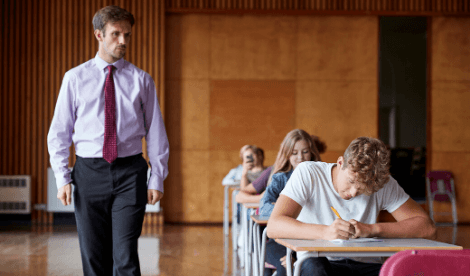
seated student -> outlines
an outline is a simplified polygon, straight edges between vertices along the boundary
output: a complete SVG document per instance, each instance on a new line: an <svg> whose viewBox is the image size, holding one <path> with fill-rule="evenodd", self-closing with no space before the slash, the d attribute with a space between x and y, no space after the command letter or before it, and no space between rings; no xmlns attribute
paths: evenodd
<svg viewBox="0 0 470 276"><path fill-rule="evenodd" d="M288 133L281 144L274 166L272 179L269 185L266 189L264 195L260 201L260 215L269 216L280 193L285 186L293 171L301 162L308 161L321 161L316 145L311 136L303 130L299 129L295 129ZM266 261L276 267L278 276L282 276L286 275L285 260L286 252L286 248L270 238L266 245ZM316 141L324 152L325 146L316 136Z"/></svg>
<svg viewBox="0 0 470 276"><path fill-rule="evenodd" d="M265 190L272 178L273 172L273 166L268 166L263 172L257 179L250 184L246 185L237 195L237 201L250 202L255 203L259 203L264 194ZM316 152L315 156L318 156L318 160L312 160L315 161L320 161L320 157L319 157L321 153L325 152L326 146L317 136L311 135L311 139L314 144L314 149Z"/></svg>
<svg viewBox="0 0 470 276"><path fill-rule="evenodd" d="M247 186L246 182L250 183L257 179L265 169L264 164L264 151L260 148L254 145L244 145L240 150L239 155L242 163L235 168L230 170L230 172L226 175L222 181L223 184L227 184L231 183L240 182L240 185Z"/></svg>
<svg viewBox="0 0 470 276"><path fill-rule="evenodd" d="M275 205L267 226L268 236L272 238L315 239L333 240L338 239L352 239L362 237L415 238L435 238L436 228L429 216L415 201L411 199L390 175L389 170L390 155L383 142L375 138L359 137L350 144L343 155L338 158L337 163L309 162L304 162L297 167L288 182ZM301 267L301 275L378 275L381 267L381 258L331 258L319 257L306 260ZM377 223L376 220L380 210L387 210L398 221L386 223ZM329 207L335 207L343 219L338 219ZM298 252L298 256L305 252Z"/></svg>

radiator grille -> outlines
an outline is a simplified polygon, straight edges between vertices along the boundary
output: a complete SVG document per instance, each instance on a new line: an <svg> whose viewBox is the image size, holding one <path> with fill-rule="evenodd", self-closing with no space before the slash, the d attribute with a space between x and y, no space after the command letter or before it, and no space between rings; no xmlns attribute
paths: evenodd
<svg viewBox="0 0 470 276"><path fill-rule="evenodd" d="M24 214L28 214L31 212L30 191L30 176L22 175L15 175L13 176L0 176L0 213L9 214L20 213Z"/></svg>

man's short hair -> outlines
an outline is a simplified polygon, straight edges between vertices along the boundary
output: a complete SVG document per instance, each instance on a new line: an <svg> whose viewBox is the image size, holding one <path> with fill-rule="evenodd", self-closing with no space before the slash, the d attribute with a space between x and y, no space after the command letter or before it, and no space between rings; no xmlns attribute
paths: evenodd
<svg viewBox="0 0 470 276"><path fill-rule="evenodd" d="M117 6L111 5L112 6L107 6L101 9L96 12L93 18L93 24L94 30L101 30L105 36L105 27L108 22L115 23L119 21L125 20L129 22L133 26L135 22L134 16L128 11Z"/></svg>
<svg viewBox="0 0 470 276"><path fill-rule="evenodd" d="M343 169L349 168L350 171L357 173L357 177L356 181L366 185L365 194L370 195L378 191L389 181L390 175L389 169L390 167L390 155L389 151L383 142L376 138L364 137L359 137L351 142L343 155L344 161Z"/></svg>

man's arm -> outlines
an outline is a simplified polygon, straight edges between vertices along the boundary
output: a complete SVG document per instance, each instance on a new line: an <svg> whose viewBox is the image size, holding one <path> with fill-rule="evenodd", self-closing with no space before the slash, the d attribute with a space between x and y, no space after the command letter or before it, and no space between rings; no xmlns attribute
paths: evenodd
<svg viewBox="0 0 470 276"><path fill-rule="evenodd" d="M267 233L270 238L281 238L304 239L324 239L328 240L339 239L347 239L354 235L354 227L348 222L337 218L331 225L310 224L301 222L296 219L300 213L302 207L297 202L286 196L281 194L276 203L273 211L268 221L267 228Z"/></svg>
<svg viewBox="0 0 470 276"><path fill-rule="evenodd" d="M398 221L396 222L369 224L364 224L353 220L349 221L356 227L356 237L372 237L401 238L421 238L436 239L436 228L433 222L425 211L414 200L410 198L391 214Z"/></svg>
<svg viewBox="0 0 470 276"><path fill-rule="evenodd" d="M72 135L75 119L75 100L74 95L75 80L73 74L68 71L64 76L55 108L54 114L48 134L47 139L48 149L50 157L50 163L55 175L58 192L57 197L65 206L71 204L71 171L69 168L69 157L70 153L69 149L72 143Z"/></svg>
<svg viewBox="0 0 470 276"><path fill-rule="evenodd" d="M156 95L156 91L154 83L150 76L148 78L148 87L146 93L147 99L143 101L144 109L144 113L147 133L146 137L147 147L147 152L150 160L151 172L150 178L148 184L148 204L154 204L160 200L163 196L163 180L167 177L168 173L169 144L163 120Z"/></svg>

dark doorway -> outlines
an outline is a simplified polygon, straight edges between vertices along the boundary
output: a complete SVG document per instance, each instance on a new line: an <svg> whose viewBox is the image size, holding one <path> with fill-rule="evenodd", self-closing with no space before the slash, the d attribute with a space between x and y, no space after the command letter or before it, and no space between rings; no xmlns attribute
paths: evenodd
<svg viewBox="0 0 470 276"><path fill-rule="evenodd" d="M379 128L380 139L390 146L391 152L391 174L412 198L419 201L425 200L426 127L426 95L427 41L426 37L427 17L380 17L379 97L380 101Z"/></svg>

